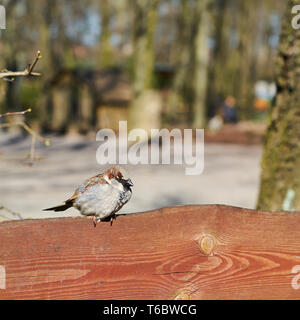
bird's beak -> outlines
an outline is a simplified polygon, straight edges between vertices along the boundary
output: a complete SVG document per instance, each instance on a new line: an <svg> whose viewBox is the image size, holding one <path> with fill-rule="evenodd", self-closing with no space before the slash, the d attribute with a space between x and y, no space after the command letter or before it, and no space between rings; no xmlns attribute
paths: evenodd
<svg viewBox="0 0 300 320"><path fill-rule="evenodd" d="M128 179L126 182L127 185L131 187L133 186L133 184L131 180L132 179Z"/></svg>

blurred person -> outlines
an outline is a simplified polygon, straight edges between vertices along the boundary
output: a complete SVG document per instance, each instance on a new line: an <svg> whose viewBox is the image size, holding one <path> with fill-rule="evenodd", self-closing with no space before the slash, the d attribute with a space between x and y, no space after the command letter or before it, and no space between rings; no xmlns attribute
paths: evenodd
<svg viewBox="0 0 300 320"><path fill-rule="evenodd" d="M236 102L235 98L231 96L227 96L223 104L223 118L225 123L237 123L238 121L237 113L236 108Z"/></svg>

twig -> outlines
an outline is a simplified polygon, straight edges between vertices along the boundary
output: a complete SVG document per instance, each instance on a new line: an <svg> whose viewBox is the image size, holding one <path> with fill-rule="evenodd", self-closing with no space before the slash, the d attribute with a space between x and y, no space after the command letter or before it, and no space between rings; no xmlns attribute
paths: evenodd
<svg viewBox="0 0 300 320"><path fill-rule="evenodd" d="M51 145L50 144L50 140L46 138L43 137L36 132L31 128L24 122L15 122L13 123L6 123L0 124L0 129L2 126L2 128L15 126L19 126L23 127L25 131L26 131L30 134L35 136L36 138L47 146Z"/></svg>
<svg viewBox="0 0 300 320"><path fill-rule="evenodd" d="M30 157L31 163L33 163L35 159L35 148L36 136L34 135L32 135L31 147L30 152Z"/></svg>
<svg viewBox="0 0 300 320"><path fill-rule="evenodd" d="M2 205L0 205L0 210L3 210L9 213L14 216L16 216L20 219L24 219L23 218L21 215L21 214L18 213L13 211L6 207ZM5 218L7 218L6 216Z"/></svg>
<svg viewBox="0 0 300 320"><path fill-rule="evenodd" d="M0 79L6 80L8 81L12 81L15 79L12 77L25 76L39 76L42 74L35 72L33 72L33 70L36 65L38 60L42 57L39 50L38 49L35 59L32 64L29 64L27 68L23 71L12 71L4 70L1 72L0 73Z"/></svg>
<svg viewBox="0 0 300 320"><path fill-rule="evenodd" d="M30 152L29 156L31 166L35 158L35 147L36 139L40 140L43 143L47 146L51 145L50 144L50 140L44 138L37 133L31 128L23 121L19 121L15 122L9 123L4 123L0 124L0 128L10 127L15 126L20 126L32 136ZM40 51L38 50L35 58L33 62L23 71L16 72L4 70L0 73L0 79L9 81L13 81L15 76L40 76L40 73L33 72L38 60L42 58ZM16 115L23 115L27 113L27 112L31 112L31 108L26 109L26 110L18 112L9 112L2 114L0 114L0 118L7 116Z"/></svg>
<svg viewBox="0 0 300 320"><path fill-rule="evenodd" d="M31 108L29 108L23 111L17 112L8 112L4 114L0 114L0 118L5 116L18 115L22 115L28 113L26 112L31 112Z"/></svg>
<svg viewBox="0 0 300 320"><path fill-rule="evenodd" d="M29 64L28 69L27 67L28 75L31 75L33 70L39 59L41 59L42 56L41 55L39 50L38 49L36 57L32 64Z"/></svg>
<svg viewBox="0 0 300 320"><path fill-rule="evenodd" d="M6 123L0 124L0 128L5 128L15 126L20 126L32 136L30 151L29 156L30 161L28 164L31 166L36 159L35 154L35 148L36 138L46 146L50 146L50 140L46 138L43 137L36 132L29 126L24 122L22 121L18 121L20 122Z"/></svg>

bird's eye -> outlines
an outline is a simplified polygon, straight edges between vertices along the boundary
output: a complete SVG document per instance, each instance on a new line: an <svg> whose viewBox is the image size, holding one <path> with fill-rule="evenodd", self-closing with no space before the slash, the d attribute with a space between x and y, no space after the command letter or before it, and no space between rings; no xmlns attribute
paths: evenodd
<svg viewBox="0 0 300 320"><path fill-rule="evenodd" d="M130 187L134 185L133 184L131 180L132 179L126 179L128 180L122 179L118 179L119 182L123 184L122 185L126 187Z"/></svg>
<svg viewBox="0 0 300 320"><path fill-rule="evenodd" d="M132 185L133 187L133 184L131 180L132 179L127 179L126 181L126 185L131 187Z"/></svg>

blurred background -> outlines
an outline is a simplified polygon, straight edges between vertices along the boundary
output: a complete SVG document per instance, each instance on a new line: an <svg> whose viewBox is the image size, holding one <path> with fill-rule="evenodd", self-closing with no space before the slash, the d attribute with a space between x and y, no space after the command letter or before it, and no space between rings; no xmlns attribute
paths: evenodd
<svg viewBox="0 0 300 320"><path fill-rule="evenodd" d="M277 79L290 77L289 69L283 67L281 61L296 61L297 53L286 55L283 51L299 45L297 36L290 38L294 30L290 30L291 8L295 1L275 0L122 0L115 1L103 0L59 1L7 0L2 2L6 10L6 29L0 33L0 69L24 70L40 49L42 57L34 69L43 75L39 77L17 77L12 81L0 81L0 114L21 111L29 107L32 111L22 116L1 117L0 123L13 123L0 131L0 207L4 209L2 218L17 218L16 212L24 218L58 216L58 213L43 213L41 209L58 204L70 196L75 188L85 179L106 169L96 163L96 151L99 144L95 140L96 132L102 128L113 128L117 133L119 120L127 120L129 128L145 128L148 132L152 128L205 128L205 170L201 176L185 176L183 167L178 166L149 165L127 166L135 185L133 198L121 212L143 211L170 205L216 203L271 210L294 209L298 206L295 182L275 175L279 167L273 166L270 173L268 162L272 163L272 153L264 151L265 171L261 171L260 163L263 151L263 142L268 150L276 150L265 138L272 112L283 106L275 98L283 92L288 92L288 97L292 96L291 86L283 84L279 88ZM33 146L31 134L21 126L12 125L23 120L41 139ZM289 162L288 177L295 177L296 163ZM280 143L276 159L279 166L284 144ZM270 141L277 141L270 130ZM278 191L274 186L273 181L279 181ZM277 48L283 43L282 56ZM285 155L293 146L289 145Z"/></svg>

